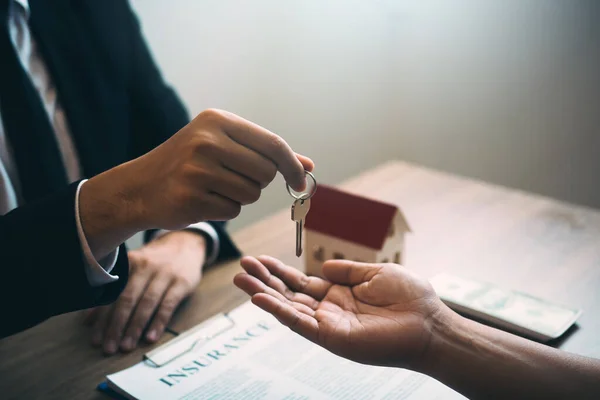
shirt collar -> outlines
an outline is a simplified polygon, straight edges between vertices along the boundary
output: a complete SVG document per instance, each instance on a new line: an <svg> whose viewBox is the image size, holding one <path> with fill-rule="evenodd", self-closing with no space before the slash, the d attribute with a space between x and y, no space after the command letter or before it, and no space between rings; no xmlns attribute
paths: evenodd
<svg viewBox="0 0 600 400"><path fill-rule="evenodd" d="M28 0L12 0L21 7L27 18L29 17L30 13L30 9Z"/></svg>

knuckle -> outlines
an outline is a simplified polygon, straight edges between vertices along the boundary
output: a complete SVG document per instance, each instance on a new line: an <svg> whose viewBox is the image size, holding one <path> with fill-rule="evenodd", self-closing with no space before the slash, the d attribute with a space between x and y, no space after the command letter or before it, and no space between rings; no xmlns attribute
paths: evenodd
<svg viewBox="0 0 600 400"><path fill-rule="evenodd" d="M211 154L218 150L220 145L218 136L213 132L207 130L203 130L197 132L192 140L190 140L190 147L193 151L193 153L207 153Z"/></svg>
<svg viewBox="0 0 600 400"><path fill-rule="evenodd" d="M251 196L251 203L253 203L259 200L261 195L261 189L258 187L254 187Z"/></svg>
<svg viewBox="0 0 600 400"><path fill-rule="evenodd" d="M275 177L277 173L277 167L273 162L260 160L262 161L256 165L256 169L247 175L250 177L256 182L260 189L264 189Z"/></svg>
<svg viewBox="0 0 600 400"><path fill-rule="evenodd" d="M241 212L241 204L237 203L232 203L230 207L226 210L225 215L228 219L233 219L237 217Z"/></svg>
<svg viewBox="0 0 600 400"><path fill-rule="evenodd" d="M162 304L160 310L159 315L165 319L167 319L174 311L177 306L177 301L174 299L165 299Z"/></svg>
<svg viewBox="0 0 600 400"><path fill-rule="evenodd" d="M275 179L277 172L277 166L272 163L268 163L270 164L266 172L265 176L267 183L269 183Z"/></svg>
<svg viewBox="0 0 600 400"><path fill-rule="evenodd" d="M300 323L300 316L298 312L294 312L291 317L289 325L290 328L296 332L298 332L299 327Z"/></svg>
<svg viewBox="0 0 600 400"><path fill-rule="evenodd" d="M138 308L141 314L145 315L148 311L152 309L157 302L158 298L156 294L149 294L142 299L138 305Z"/></svg>
<svg viewBox="0 0 600 400"><path fill-rule="evenodd" d="M289 300L293 300L292 301L297 298L296 293L292 292L286 285L281 293Z"/></svg>
<svg viewBox="0 0 600 400"><path fill-rule="evenodd" d="M134 307L135 301L134 297L129 293L125 292L121 296L119 300L119 305L121 309L129 309Z"/></svg>
<svg viewBox="0 0 600 400"><path fill-rule="evenodd" d="M253 185L253 186L248 189L245 194L245 204L250 204L254 203L259 200L259 199L261 195L261 189L258 187Z"/></svg>
<svg viewBox="0 0 600 400"><path fill-rule="evenodd" d="M184 180L188 181L189 180L193 179L197 179L198 176L202 176L204 174L204 170L196 165L195 164L187 162L180 166L180 173Z"/></svg>
<svg viewBox="0 0 600 400"><path fill-rule="evenodd" d="M286 141L282 138L279 136L275 134L272 134L271 139L270 137L271 145L276 149L282 149L287 147L288 145Z"/></svg>
<svg viewBox="0 0 600 400"><path fill-rule="evenodd" d="M305 291L308 286L310 282L310 280L308 276L304 275L302 275L298 281L297 286L299 291L301 292Z"/></svg>
<svg viewBox="0 0 600 400"><path fill-rule="evenodd" d="M214 186L218 181L218 177L214 167L209 164L203 164L187 163L181 167L181 174L182 178L180 182L178 182L177 189L178 193L192 198L200 192ZM188 200L192 200L189 197Z"/></svg>
<svg viewBox="0 0 600 400"><path fill-rule="evenodd" d="M208 108L201 112L199 115L200 118L208 122L220 122L226 119L225 113L222 110L214 108Z"/></svg>

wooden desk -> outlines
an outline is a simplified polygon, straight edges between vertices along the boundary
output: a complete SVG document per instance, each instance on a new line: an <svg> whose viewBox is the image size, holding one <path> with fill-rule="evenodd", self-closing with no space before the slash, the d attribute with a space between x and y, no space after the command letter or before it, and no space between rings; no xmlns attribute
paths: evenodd
<svg viewBox="0 0 600 400"><path fill-rule="evenodd" d="M565 350L589 356L600 357L600 211L558 202L550 199L466 179L398 162L392 162L350 180L341 186L347 190L398 204L404 211L414 232L407 240L406 265L427 277L445 271L491 282L584 309L578 328L556 345ZM55 318L26 332L0 341L0 399L107 398L93 390L105 375L137 363L148 348L140 349L130 354L106 358L88 345L89 332L81 326L77 313ZM215 313L230 310L248 298L232 284L232 277L241 269L236 261L214 268L207 272L198 291L176 316L171 327L177 331L185 330ZM294 227L287 209L234 234L234 238L244 253L251 255L269 254L299 267L303 263L294 256Z"/></svg>

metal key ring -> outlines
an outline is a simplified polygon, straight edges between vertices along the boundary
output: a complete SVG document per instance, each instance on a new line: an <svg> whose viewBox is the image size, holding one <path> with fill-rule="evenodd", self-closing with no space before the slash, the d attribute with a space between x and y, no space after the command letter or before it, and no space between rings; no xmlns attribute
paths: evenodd
<svg viewBox="0 0 600 400"><path fill-rule="evenodd" d="M304 192L299 195L297 195L291 190L290 186L286 183L286 188L291 197L292 197L297 200L307 200L313 197L316 192L317 188L317 182L315 176L309 171L305 170L305 174L309 176L312 179L313 183L313 187L311 191L309 192Z"/></svg>

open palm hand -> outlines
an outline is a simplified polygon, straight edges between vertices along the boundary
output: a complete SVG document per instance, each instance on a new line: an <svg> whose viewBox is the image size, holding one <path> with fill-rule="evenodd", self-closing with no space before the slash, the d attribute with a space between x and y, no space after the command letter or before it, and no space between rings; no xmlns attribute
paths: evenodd
<svg viewBox="0 0 600 400"><path fill-rule="evenodd" d="M391 264L368 264L342 260L330 260L323 265L323 272L327 280L308 276L272 257L262 256L258 258L246 257L240 262L246 272L235 276L235 284L252 296L253 303L273 315L282 323L301 335L336 354L359 362L380 365L409 367L419 360L427 349L431 335L429 321L443 306L428 282L418 277L399 265Z"/></svg>

